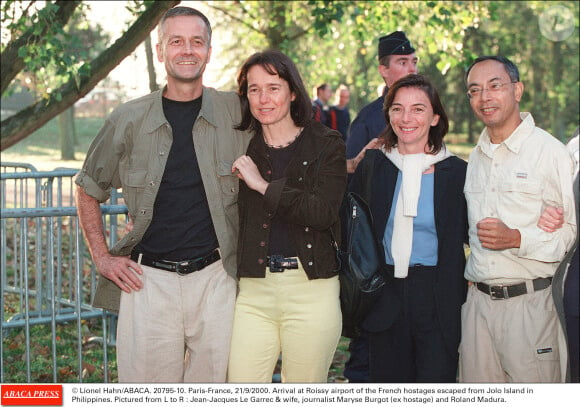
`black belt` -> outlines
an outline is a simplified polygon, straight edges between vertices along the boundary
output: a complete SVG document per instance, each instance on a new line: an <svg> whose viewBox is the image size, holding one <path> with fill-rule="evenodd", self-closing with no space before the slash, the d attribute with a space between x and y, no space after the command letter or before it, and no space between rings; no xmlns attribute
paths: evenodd
<svg viewBox="0 0 580 407"><path fill-rule="evenodd" d="M131 259L144 265L173 272L175 272L180 275L186 275L203 269L220 259L220 254L217 248L215 249L208 254L198 258L180 261L171 261L159 259L136 252L131 252ZM140 261L138 260L141 255Z"/></svg>
<svg viewBox="0 0 580 407"><path fill-rule="evenodd" d="M522 295L528 293L527 287L525 282L512 285L489 285L479 282L480 283L475 283L478 289L483 292L490 295L491 299L506 299ZM537 278L532 281L534 291L540 291L550 286L552 279L551 277L549 278Z"/></svg>
<svg viewBox="0 0 580 407"><path fill-rule="evenodd" d="M267 265L270 269L271 272L282 272L286 269L298 269L298 258L294 257L286 258L282 255L272 255L267 257Z"/></svg>

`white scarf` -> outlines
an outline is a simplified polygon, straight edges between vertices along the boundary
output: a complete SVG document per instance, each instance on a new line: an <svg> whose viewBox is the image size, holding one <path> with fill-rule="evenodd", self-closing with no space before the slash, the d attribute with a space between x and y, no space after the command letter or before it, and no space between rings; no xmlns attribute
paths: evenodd
<svg viewBox="0 0 580 407"><path fill-rule="evenodd" d="M402 184L398 195L394 219L393 234L391 245L391 249L394 262L394 276L397 278L403 278L407 277L412 247L413 237L413 218L417 216L418 201L421 187L422 174L433 165L453 155L447 149L444 144L442 148L436 155L423 153L415 154L400 154L396 147L392 148L388 153L383 146L381 149L387 157L402 173Z"/></svg>

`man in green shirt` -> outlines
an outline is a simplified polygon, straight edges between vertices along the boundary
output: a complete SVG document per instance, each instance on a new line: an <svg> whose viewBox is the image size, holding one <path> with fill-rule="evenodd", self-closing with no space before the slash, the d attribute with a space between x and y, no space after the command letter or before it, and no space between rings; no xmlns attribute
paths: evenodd
<svg viewBox="0 0 580 407"><path fill-rule="evenodd" d="M239 181L231 171L233 160L245 153L249 138L246 133L233 129L242 119L237 94L220 92L203 86L203 73L211 55L211 25L203 13L188 7L175 7L165 14L159 25L158 60L164 63L168 83L162 90L124 104L112 113L90 147L86 160L76 179L78 215L93 259L100 275L94 305L119 312L117 340L119 382L225 382L236 290L236 256L238 225L237 195ZM99 204L108 199L110 188L121 188L133 225L132 230L112 248L107 248Z"/></svg>

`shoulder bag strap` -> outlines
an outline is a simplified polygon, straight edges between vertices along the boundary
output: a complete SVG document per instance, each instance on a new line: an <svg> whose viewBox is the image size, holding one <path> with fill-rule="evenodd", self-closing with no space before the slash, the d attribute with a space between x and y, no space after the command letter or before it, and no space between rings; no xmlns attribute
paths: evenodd
<svg viewBox="0 0 580 407"><path fill-rule="evenodd" d="M371 203L372 189L372 185L373 169L374 159L369 159L365 153L365 157L363 160L363 166L362 173L364 184L363 192L361 196L365 201L370 208Z"/></svg>

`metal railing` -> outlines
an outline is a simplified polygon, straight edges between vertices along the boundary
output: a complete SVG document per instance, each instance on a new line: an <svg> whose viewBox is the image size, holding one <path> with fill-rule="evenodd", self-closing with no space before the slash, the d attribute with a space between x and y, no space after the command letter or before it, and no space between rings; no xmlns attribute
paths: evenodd
<svg viewBox="0 0 580 407"><path fill-rule="evenodd" d="M37 171L32 165L15 163L1 163L1 197L0 220L2 252L0 257L2 300L0 315L2 320L0 349L1 357L1 382L25 381L30 382L99 381L108 382L110 378L109 345L114 345L116 315L91 306L96 286L97 274L84 243L74 204L74 177L79 170L62 168L45 172ZM113 189L110 201L102 205L103 219L110 246L118 240L118 216L126 217L127 208L118 202L118 194ZM91 362L87 362L87 349L101 348L103 352L91 352ZM99 360L94 360L94 354L101 355Z"/></svg>

